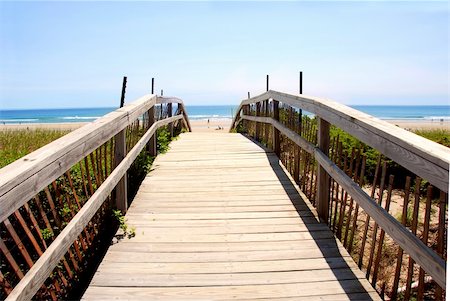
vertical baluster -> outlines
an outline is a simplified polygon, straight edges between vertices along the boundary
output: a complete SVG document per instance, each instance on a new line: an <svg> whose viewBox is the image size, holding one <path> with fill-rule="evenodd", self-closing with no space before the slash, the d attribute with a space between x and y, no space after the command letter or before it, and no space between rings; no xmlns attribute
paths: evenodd
<svg viewBox="0 0 450 301"><path fill-rule="evenodd" d="M416 179L415 185L414 202L413 217L412 221L411 230L414 235L417 233L418 217L419 213L420 197L420 186L422 179L418 177ZM407 277L406 284L406 290L404 296L405 301L410 299L411 291L411 286L414 270L414 260L410 257L409 257Z"/></svg>

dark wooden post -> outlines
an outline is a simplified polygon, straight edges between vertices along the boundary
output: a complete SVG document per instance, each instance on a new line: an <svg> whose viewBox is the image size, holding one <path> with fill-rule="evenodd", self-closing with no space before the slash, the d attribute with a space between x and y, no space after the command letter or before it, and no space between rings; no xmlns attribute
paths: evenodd
<svg viewBox="0 0 450 301"><path fill-rule="evenodd" d="M299 183L300 181L300 157L301 149L300 147L296 145L295 147L294 158L294 172L293 176L296 183ZM298 115L298 119L299 125L298 123L298 128L296 129L298 134L301 135L302 127L302 109L299 109Z"/></svg>
<svg viewBox="0 0 450 301"><path fill-rule="evenodd" d="M172 117L172 103L168 103L167 106L168 112L168 116L169 118ZM173 137L173 122L172 122L170 124L169 122L168 128L169 126L170 137Z"/></svg>
<svg viewBox="0 0 450 301"><path fill-rule="evenodd" d="M150 139L147 145L147 151L149 152L150 156L155 156L157 155L156 146L156 130L155 132ZM149 128L154 124L155 120L155 105L151 107L148 112L149 116Z"/></svg>
<svg viewBox="0 0 450 301"><path fill-rule="evenodd" d="M300 71L299 78L299 94L302 94L302 77L303 79L302 75L302 71Z"/></svg>
<svg viewBox="0 0 450 301"><path fill-rule="evenodd" d="M317 190L316 199L317 211L320 218L324 223L328 220L329 204L330 179L328 173L319 165L317 172ZM329 156L329 149L330 139L329 135L330 129L330 124L325 120L321 118L318 118L318 140L319 148L325 155Z"/></svg>
<svg viewBox="0 0 450 301"><path fill-rule="evenodd" d="M270 124L265 124L264 127L265 133L265 139L264 137L267 147L269 144L269 128ZM265 117L270 117L269 114L269 101L268 99L264 101L265 111Z"/></svg>
<svg viewBox="0 0 450 301"><path fill-rule="evenodd" d="M260 139L261 124L260 122L256 122L255 137L255 139L259 141ZM262 103L258 102L256 104L256 116L258 116L258 118L261 114L260 115L261 108L261 104Z"/></svg>
<svg viewBox="0 0 450 301"><path fill-rule="evenodd" d="M278 157L280 157L280 134L278 129L276 129L273 125L273 150ZM273 119L277 121L279 121L279 102L275 100L272 100L273 106Z"/></svg>
<svg viewBox="0 0 450 301"><path fill-rule="evenodd" d="M248 121L244 119L242 122L243 122L243 127L245 132L247 133L249 132L248 125ZM244 105L243 108L243 115L249 115L249 105Z"/></svg>
<svg viewBox="0 0 450 301"><path fill-rule="evenodd" d="M121 210L124 215L127 210L127 173L125 173L121 180L118 183L115 189L116 193L116 204L117 209ZM115 139L114 162L115 166L118 166L125 157L127 152L126 147L126 128L116 134ZM126 89L127 77L124 77L123 82L122 89L120 106L123 107L124 103Z"/></svg>
<svg viewBox="0 0 450 301"><path fill-rule="evenodd" d="M155 133L150 139L147 145L147 150L150 156L154 156L154 158L157 154L156 145L156 131ZM155 109L156 103L149 109L148 113L149 123L149 128L154 124L155 120ZM154 94L154 78L152 78L151 90L151 94Z"/></svg>

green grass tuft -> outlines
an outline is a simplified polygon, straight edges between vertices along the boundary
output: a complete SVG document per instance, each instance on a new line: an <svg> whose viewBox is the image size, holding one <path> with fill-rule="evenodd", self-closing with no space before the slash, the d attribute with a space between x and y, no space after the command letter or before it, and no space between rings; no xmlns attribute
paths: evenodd
<svg viewBox="0 0 450 301"><path fill-rule="evenodd" d="M37 149L69 133L69 131L56 130L40 129L32 130L23 129L19 130L12 130L0 131L0 168L1 168L28 154Z"/></svg>

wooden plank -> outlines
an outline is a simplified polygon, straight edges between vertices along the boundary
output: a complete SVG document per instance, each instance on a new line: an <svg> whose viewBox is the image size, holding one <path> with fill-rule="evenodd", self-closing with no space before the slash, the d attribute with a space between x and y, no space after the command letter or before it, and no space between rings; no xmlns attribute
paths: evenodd
<svg viewBox="0 0 450 301"><path fill-rule="evenodd" d="M279 266L275 264L269 267L264 266L265 262L251 263L252 270L261 271L259 272L233 272L235 267L239 270L246 271L244 263L237 263L228 267L228 263L218 266L219 273L210 272L211 269L207 268L202 272L203 263L187 264L176 263L174 264L164 264L160 263L154 264L155 268L146 268L148 264L137 263L142 266L136 270L131 267L124 267L120 264L113 265L110 263L108 269L103 269L103 273L91 282L92 286L119 287L181 287L185 286L192 287L201 287L218 285L225 286L257 285L263 283L276 283L278 284L295 282L300 283L308 283L322 281L339 281L364 279L363 275L356 276L351 270L344 268L348 266L344 260L340 259L335 261L325 262L321 265L313 266L306 265L304 270L294 270L297 268L296 261L292 260L293 265L292 268L280 261ZM190 274L181 274L175 272L187 268L191 269ZM319 260L310 259L303 262L314 264ZM179 265L171 269L166 268L168 265ZM204 265L210 264L214 267L215 263L204 263ZM165 270L172 271L172 273L165 273ZM280 272L272 272L278 268ZM131 265L129 262L124 265Z"/></svg>
<svg viewBox="0 0 450 301"><path fill-rule="evenodd" d="M418 238L414 235L406 228L401 225L396 219L377 204L354 182L326 156L319 150L315 150L315 157L319 163L335 181L339 183L371 218L373 218L384 231L406 252L428 273L432 276L435 281L442 287L445 287L446 277L446 265L444 260L437 255L434 251L429 248Z"/></svg>
<svg viewBox="0 0 450 301"><path fill-rule="evenodd" d="M201 262L236 262L247 261L245 262L257 261L253 264L257 265L259 261L268 260L284 260L305 259L329 257L349 257L348 253L341 247L313 248L312 245L308 248L304 248L293 250L289 249L285 250L273 250L269 252L266 250L236 251L196 252L138 252L113 250L107 253L102 263L114 262L129 263L131 262L140 263L150 262L155 263L162 262L169 263L183 263L188 262L192 263Z"/></svg>
<svg viewBox="0 0 450 301"><path fill-rule="evenodd" d="M143 235L136 235L133 239L134 242L146 242L150 243L157 242L183 242L187 243L194 242L206 242L210 243L223 241L231 243L245 241L251 242L270 241L284 241L288 240L297 241L320 239L332 238L333 234L329 231L294 232L266 233L248 233L240 234L242 233L233 234L235 233L215 234L190 234L180 235L176 233L171 234L163 233L159 233L155 231L152 231L153 235L148 235L148 232Z"/></svg>
<svg viewBox="0 0 450 301"><path fill-rule="evenodd" d="M274 91L269 91L258 96L241 101L241 106L271 98L298 108L300 108L315 114L342 129L367 144L374 148L416 174L424 178L443 191L448 192L449 174L450 152L447 148L443 146L371 116L336 102L329 100L325 100L313 97L297 96ZM232 124L232 128L236 125L236 117Z"/></svg>
<svg viewBox="0 0 450 301"><path fill-rule="evenodd" d="M110 113L99 119L82 127L16 161L0 170L0 221L4 220L31 198L49 184L57 177L62 174L88 154L118 133L154 105L157 98L153 95L146 95L131 104ZM188 117L183 115L173 121Z"/></svg>
<svg viewBox="0 0 450 301"><path fill-rule="evenodd" d="M133 103L108 114L97 120L60 138L3 168L0 171L0 221L2 221L51 182L58 176L62 174L88 154L119 132L154 104L156 100L154 96L146 95Z"/></svg>
<svg viewBox="0 0 450 301"><path fill-rule="evenodd" d="M445 262L431 250L422 243L418 238L413 235L405 228L393 217L384 211L381 207L369 202L370 198L364 191L343 172L325 155L317 148L314 148L314 155L316 159L322 167L326 168L327 172L334 178L338 174L342 176L338 182L358 202L364 202L368 206L373 207L368 211L360 204L359 204L371 217L375 219L380 226L408 253L414 258L421 257L420 262L426 264L426 270L434 279L439 278L438 284L441 286L445 283ZM448 170L447 176L439 180L447 178L446 182L439 187L442 190L447 191L448 187ZM431 180L428 176L427 180L439 186L438 182ZM376 217L372 216L369 212L376 212ZM352 187L352 193L345 188ZM344 186L342 181L347 181ZM390 227L388 230L384 227ZM355 197L356 193L359 197ZM382 219L381 223L378 219ZM395 233L393 236L391 233ZM403 239L400 241L397 239ZM403 247L409 245L409 247Z"/></svg>
<svg viewBox="0 0 450 301"><path fill-rule="evenodd" d="M146 177L126 215L127 224L136 229L136 235L130 239L122 239L111 246L83 298L88 299L110 299L109 291L115 291L114 298L179 299L242 299L294 297L303 296L307 297L337 294L343 296L362 293L365 297L380 300L342 245L337 241L326 225L318 222L313 209L305 203L303 195L274 156L251 159L252 155L232 155L236 149L240 152L254 143L237 134L210 135L184 134L174 143L167 155L159 156L154 163L155 169ZM323 283L332 287L327 291L311 290L315 283ZM291 286L296 292L288 292Z"/></svg>
<svg viewBox="0 0 450 301"><path fill-rule="evenodd" d="M177 228L202 227L229 226L231 221L227 220L165 220L143 219L139 216L131 217L127 216L127 221L132 225L138 226L165 227ZM254 226L258 226L263 227L269 225L295 225L310 224L314 225L318 223L315 217L311 216L312 217L300 217L270 218L248 219L250 218L233 219L232 225L239 227Z"/></svg>
<svg viewBox="0 0 450 301"><path fill-rule="evenodd" d="M189 207L185 206L175 207L158 207L149 205L141 208L142 210L144 207L144 212L161 213L215 213L228 213L251 212L278 212L293 211L294 209L292 204L276 205L254 206L227 206L225 202L222 205L210 207L202 206L193 206ZM305 205L300 205L295 209L298 211L306 211L310 209Z"/></svg>
<svg viewBox="0 0 450 301"><path fill-rule="evenodd" d="M231 292L229 287L225 286L183 287L164 288L152 287L140 288L126 287L101 287L93 286L88 288L83 298L85 300L107 299L109 300L113 299L154 300L171 300L175 299L190 300L226 300L239 298L242 299L292 297L308 297L310 301L314 298L318 298L322 295L344 294L363 293L364 297L360 300L381 300L378 296L374 294L373 288L360 282L352 280L343 280L341 281L328 281L280 284L275 284L269 283L265 285L263 290L261 285L249 285L235 286Z"/></svg>
<svg viewBox="0 0 450 301"><path fill-rule="evenodd" d="M132 212L127 216L134 217L142 217L143 220L229 220L245 218L253 219L268 218L301 217L308 216L306 217L311 217L314 215L312 213L303 211L299 212L295 211L279 212L256 212L218 213L207 213L203 214L177 213L169 214L171 213L160 213L162 214L153 213L150 211L143 213L142 210L138 213Z"/></svg>
<svg viewBox="0 0 450 301"><path fill-rule="evenodd" d="M24 277L16 286L6 300L26 300L31 298L45 281L50 273L73 242L83 230L89 222L131 165L154 133L156 129L169 123L182 118L182 116L175 116L157 122L151 127L129 152L126 158L114 169L110 175L97 190L63 230L39 259L35 263Z"/></svg>

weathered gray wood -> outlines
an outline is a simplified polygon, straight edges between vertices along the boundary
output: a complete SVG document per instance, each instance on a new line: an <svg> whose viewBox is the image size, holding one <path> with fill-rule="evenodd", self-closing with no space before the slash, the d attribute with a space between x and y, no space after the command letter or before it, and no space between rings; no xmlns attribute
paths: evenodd
<svg viewBox="0 0 450 301"><path fill-rule="evenodd" d="M328 174L322 166L318 166L317 171L317 187L316 204L319 217L324 221L328 220L329 209L330 185L330 179ZM319 148L323 153L328 154L329 150L330 138L329 134L330 128L330 124L322 118L318 118L318 140Z"/></svg>
<svg viewBox="0 0 450 301"><path fill-rule="evenodd" d="M265 290L261 290L261 285L247 285L233 286L231 292L229 286L210 286L200 287L196 286L184 287L185 294L180 294L181 287L164 288L158 287L141 287L137 288L129 287L101 287L103 286L89 288L86 293L84 299L91 300L150 300L224 300L238 299L235 296L240 296L241 300L252 300L260 298L263 300L273 300L279 298L294 298L294 300L322 300L322 296L327 300L380 300L379 296L372 290L368 292L370 285L359 284L352 280L306 282L302 283L297 281L289 283L280 284L275 281L269 281Z"/></svg>
<svg viewBox="0 0 450 301"><path fill-rule="evenodd" d="M351 179L342 171L318 148L313 148L315 158L319 163L321 167L325 169L327 173L333 177L349 194L378 224L387 233L419 264L423 267L425 271L431 275L439 285L445 287L445 271L446 265L444 260L440 258L437 254L425 245L415 236L404 227L393 217L377 204ZM242 119L254 120L256 118L263 122L274 123L272 118L264 119L261 117L247 116L243 116ZM298 138L291 140L301 147L304 147L297 142L301 137L294 133ZM289 131L287 128L279 128L283 134ZM337 174L340 178L334 178Z"/></svg>
<svg viewBox="0 0 450 301"><path fill-rule="evenodd" d="M365 292L366 299L379 299L342 245L336 240L327 226L318 222L314 210L306 202L286 171L272 152L267 153L260 147L240 134L187 133L171 143L170 151L156 159L149 174L145 179L126 215L128 226L136 228L136 237L125 239L111 246L83 298L88 299L108 299L110 291L134 287L132 297L120 293L113 298L131 298L143 296L150 299L170 296L174 299L215 299L216 293L210 293L219 289L223 298L243 299L251 296L241 289L247 285L257 285L257 296L265 296L270 299L284 296L282 291L273 291L273 285L294 283L301 286L302 294L322 296L322 291L304 290L315 283L340 283L327 290L327 294L349 294L353 292ZM158 290L147 294L149 289Z"/></svg>
<svg viewBox="0 0 450 301"><path fill-rule="evenodd" d="M182 100L178 98L174 97L167 97L157 96L156 100L156 104L161 104L176 103L180 106L183 117L183 121L187 127L188 131L190 132L192 131L190 123L186 109Z"/></svg>
<svg viewBox="0 0 450 301"><path fill-rule="evenodd" d="M261 127L261 123L257 122L256 121L255 135L255 139L259 140L260 138ZM259 117L260 115L261 107L261 103L257 102L259 103L256 103L256 116Z"/></svg>
<svg viewBox="0 0 450 301"><path fill-rule="evenodd" d="M279 122L269 117L258 117L245 115L240 119L245 120L251 120L273 125L278 131L289 138L292 141L299 146L304 150L312 154L314 151L315 145L314 145L299 135L295 132L285 127Z"/></svg>
<svg viewBox="0 0 450 301"><path fill-rule="evenodd" d="M118 183L115 189L115 205L118 210L121 210L122 213L125 214L127 210L127 174L126 172ZM114 159L115 167L117 167L120 163L126 156L126 137L125 130L120 131L115 137L115 141L114 148L115 146L114 155Z"/></svg>
<svg viewBox="0 0 450 301"><path fill-rule="evenodd" d="M30 300L48 277L61 258L67 251L69 247L83 230L120 180L147 143L151 136L155 133L156 129L184 117L179 115L156 122L136 144L129 152L127 156L121 162L112 172L108 177L64 229L56 238L42 256L38 259L25 276L16 286L6 300Z"/></svg>
<svg viewBox="0 0 450 301"><path fill-rule="evenodd" d="M344 130L358 139L374 148L419 176L427 180L442 191L448 192L449 180L449 173L450 153L449 149L443 146L371 116L336 102L312 97L292 95L271 90L255 97L243 100L240 107L272 98L295 107L311 112ZM232 128L238 123L236 117L232 124Z"/></svg>
<svg viewBox="0 0 450 301"><path fill-rule="evenodd" d="M148 144L147 145L147 150L150 156L155 156L157 155L157 151L156 146L157 148L156 139L156 134L154 134L150 139ZM149 110L148 113L149 123L149 127L150 127L154 124L155 120L155 109L153 105Z"/></svg>
<svg viewBox="0 0 450 301"><path fill-rule="evenodd" d="M118 133L144 113L154 106L157 100L155 95L145 95L134 102L106 115L103 117L76 130L16 161L0 170L0 221L2 221L19 208L41 190L48 185L55 179L88 154ZM183 119L189 127L189 122L186 114L183 112Z"/></svg>
<svg viewBox="0 0 450 301"><path fill-rule="evenodd" d="M280 157L280 133L277 127L273 126L273 150L275 154L279 157ZM272 100L273 108L273 117L274 121L279 122L279 102L276 100Z"/></svg>
<svg viewBox="0 0 450 301"><path fill-rule="evenodd" d="M445 261L429 248L418 238L414 235L391 215L374 201L353 181L322 152L317 148L314 154L316 159L319 163L327 172L359 205L385 232L429 274L433 277L433 280L437 282L441 287L445 287L446 281L446 265Z"/></svg>
<svg viewBox="0 0 450 301"><path fill-rule="evenodd" d="M171 102L167 104L168 108L167 107L168 111L168 117L172 117L173 111L172 103ZM169 127L170 137L173 137L173 123L171 123L167 126Z"/></svg>

